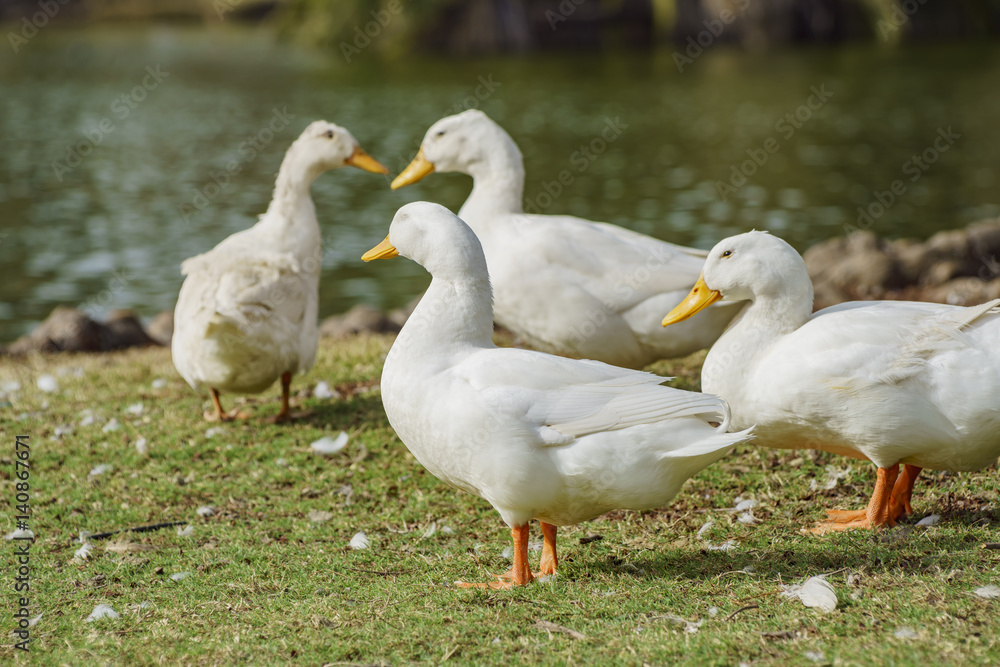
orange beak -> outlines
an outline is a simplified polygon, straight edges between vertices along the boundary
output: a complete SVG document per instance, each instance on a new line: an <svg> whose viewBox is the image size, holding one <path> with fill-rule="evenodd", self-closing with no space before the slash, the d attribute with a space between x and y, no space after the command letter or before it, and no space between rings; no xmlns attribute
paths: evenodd
<svg viewBox="0 0 1000 667"><path fill-rule="evenodd" d="M721 292L709 289L702 274L686 298L666 315L662 322L664 327L687 319L721 299Z"/></svg>
<svg viewBox="0 0 1000 667"><path fill-rule="evenodd" d="M345 160L345 164L359 168L372 173L389 174L388 168L383 165L368 154L357 145L351 155Z"/></svg>
<svg viewBox="0 0 1000 667"><path fill-rule="evenodd" d="M365 253L362 257L363 261L368 262L378 259L386 259L395 257L399 254L396 248L390 243L388 235L382 242Z"/></svg>
<svg viewBox="0 0 1000 667"><path fill-rule="evenodd" d="M422 146L416 156L411 162L391 183L391 189L395 190L410 184L416 183L435 170L435 165L424 157Z"/></svg>

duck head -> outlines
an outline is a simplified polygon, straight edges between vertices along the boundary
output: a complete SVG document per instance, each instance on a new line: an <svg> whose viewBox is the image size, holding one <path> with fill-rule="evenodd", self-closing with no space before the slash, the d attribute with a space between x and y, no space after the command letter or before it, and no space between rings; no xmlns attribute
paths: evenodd
<svg viewBox="0 0 1000 667"><path fill-rule="evenodd" d="M353 166L372 173L387 174L388 169L365 152L350 132L346 129L330 122L319 120L310 124L294 143L290 151L302 165L306 165L307 170L317 173L345 166Z"/></svg>
<svg viewBox="0 0 1000 667"><path fill-rule="evenodd" d="M797 303L806 301L811 309L812 299L812 283L802 258L787 242L766 232L752 231L720 241L709 253L700 278L687 297L663 319L663 326L682 321L720 300L730 302L772 299Z"/></svg>
<svg viewBox="0 0 1000 667"><path fill-rule="evenodd" d="M378 259L386 259L401 255L417 262L436 278L455 281L470 279L483 279L488 277L485 257L480 242L474 233L459 217L443 206L428 202L415 202L402 206L394 216L387 236L381 243L364 254L362 258L366 262Z"/></svg>
<svg viewBox="0 0 1000 667"><path fill-rule="evenodd" d="M487 163L499 153L506 158L520 160L522 156L510 136L483 112L475 109L441 119L431 126L426 133L417 156L412 161L391 183L393 190L419 181L432 172L457 172L474 175L477 165Z"/></svg>

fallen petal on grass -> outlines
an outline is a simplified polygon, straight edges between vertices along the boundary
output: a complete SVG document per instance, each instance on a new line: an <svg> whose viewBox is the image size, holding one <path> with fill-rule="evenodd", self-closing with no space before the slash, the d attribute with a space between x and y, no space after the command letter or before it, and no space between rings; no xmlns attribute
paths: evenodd
<svg viewBox="0 0 1000 667"><path fill-rule="evenodd" d="M336 516L332 512L317 510L310 510L307 515L308 520L313 523L320 523L328 521Z"/></svg>
<svg viewBox="0 0 1000 667"><path fill-rule="evenodd" d="M189 571L183 571L172 574L169 578L174 581L181 581L191 576L193 573Z"/></svg>
<svg viewBox="0 0 1000 667"><path fill-rule="evenodd" d="M919 526L933 526L938 524L942 516L936 514L932 514L925 517L918 521L916 525Z"/></svg>

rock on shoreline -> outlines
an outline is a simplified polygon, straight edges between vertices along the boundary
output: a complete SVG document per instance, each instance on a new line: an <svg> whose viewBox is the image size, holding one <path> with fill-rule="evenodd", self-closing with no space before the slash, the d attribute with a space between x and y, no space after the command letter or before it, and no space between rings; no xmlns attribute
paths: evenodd
<svg viewBox="0 0 1000 667"><path fill-rule="evenodd" d="M910 239L888 241L878 238L870 232L855 232L849 236L831 239L812 247L803 255L816 291L814 305L816 310L849 300L874 300L879 299L925 301L967 306L977 304L1000 297L1000 219L977 222L963 229L941 231L923 243Z"/></svg>
<svg viewBox="0 0 1000 667"><path fill-rule="evenodd" d="M134 347L158 345L144 330L136 315L131 310L116 310L111 312L104 323L97 322L78 309L59 306L31 334L21 337L6 349L6 353L19 356L33 352L103 352Z"/></svg>

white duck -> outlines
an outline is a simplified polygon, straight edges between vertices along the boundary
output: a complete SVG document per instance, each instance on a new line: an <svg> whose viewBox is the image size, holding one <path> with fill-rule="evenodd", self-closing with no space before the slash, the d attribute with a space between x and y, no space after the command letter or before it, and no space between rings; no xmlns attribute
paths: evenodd
<svg viewBox="0 0 1000 667"><path fill-rule="evenodd" d="M734 429L755 424L756 445L778 448L812 448L869 460L878 467L875 491L867 509L855 512L830 512L831 520L819 525L813 532L890 525L910 510L911 491L921 468L955 471L979 470L997 461L1000 449L1000 300L972 307L896 301L843 303L812 314L813 288L803 260L789 244L764 232L751 232L723 240L710 251L702 277L687 299L663 319L664 326L680 321L716 301L751 301L746 311L710 350L702 370L702 388L729 401Z"/></svg>
<svg viewBox="0 0 1000 667"><path fill-rule="evenodd" d="M205 412L206 419L228 420L243 414L227 414L220 405L219 392L260 393L281 377L283 406L272 422L289 418L289 390L292 374L311 368L317 349L318 285L322 262L320 230L310 192L311 184L320 173L350 164L374 173L388 173L386 168L364 152L348 130L323 120L311 123L288 150L280 168L269 209L252 228L230 235L212 250L182 262L181 273L186 276L175 308L172 354L176 369L193 388L209 387L215 410Z"/></svg>
<svg viewBox="0 0 1000 667"><path fill-rule="evenodd" d="M568 216L524 214L522 203L524 172L521 152L508 134L480 110L471 110L440 120L428 129L417 157L392 183L393 189L414 183L433 171L465 173L473 176L473 190L458 215L477 233L485 251L494 289L496 320L535 347L561 355L599 360L636 369L659 359L683 356L712 344L739 310L739 306L719 306L680 327L664 330L659 324L662 314L680 302L697 278L706 253L675 245L616 226Z"/></svg>
<svg viewBox="0 0 1000 667"><path fill-rule="evenodd" d="M673 498L685 480L724 455L733 445L749 437L749 432L725 433L728 420L726 404L716 397L661 386L666 378L591 361L573 360L528 350L495 347L492 341L491 291L485 256L475 233L456 216L436 203L416 202L398 210L385 240L362 257L366 261L403 255L423 265L432 275L432 283L387 355L381 382L382 399L390 424L415 458L440 480L489 501L513 531L514 564L505 581L467 585L498 588L531 583L533 574L527 563L528 523L538 518L545 538L540 573L553 574L556 568L556 526L579 523L614 509L641 509L663 505Z"/></svg>

